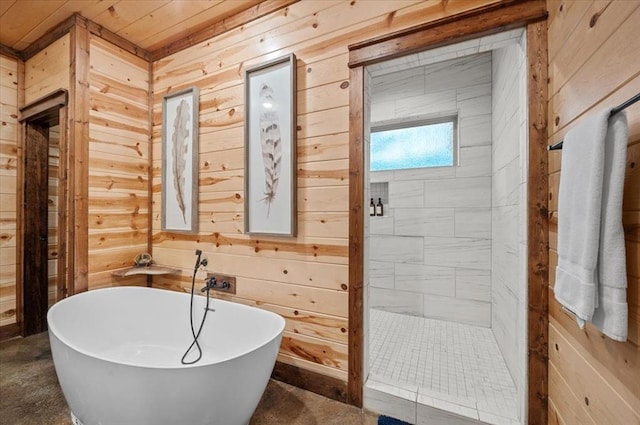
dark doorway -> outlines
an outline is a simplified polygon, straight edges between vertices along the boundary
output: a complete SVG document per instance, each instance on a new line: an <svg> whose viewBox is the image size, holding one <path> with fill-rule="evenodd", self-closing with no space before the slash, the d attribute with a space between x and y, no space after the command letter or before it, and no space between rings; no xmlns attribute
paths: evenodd
<svg viewBox="0 0 640 425"><path fill-rule="evenodd" d="M46 315L48 308L48 176L49 126L48 123L28 122L26 126L25 145L25 175L23 195L24 215L24 235L23 290L24 334L29 335L39 333L47 329Z"/></svg>
<svg viewBox="0 0 640 425"><path fill-rule="evenodd" d="M21 277L19 315L22 335L26 336L39 333L47 330L47 313L49 306L66 295L65 262L66 243L65 238L66 221L65 216L67 197L65 172L66 166L65 119L66 91L58 91L21 109L23 129L21 184L20 208L21 239L19 243L21 258L19 269Z"/></svg>

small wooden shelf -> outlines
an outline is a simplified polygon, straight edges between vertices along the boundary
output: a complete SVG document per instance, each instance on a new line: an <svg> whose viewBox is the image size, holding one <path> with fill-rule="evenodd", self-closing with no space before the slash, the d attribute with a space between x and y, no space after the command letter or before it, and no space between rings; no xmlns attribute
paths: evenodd
<svg viewBox="0 0 640 425"><path fill-rule="evenodd" d="M121 277L125 277L135 275L155 275L176 274L180 272L180 269L171 268L162 266L154 265L149 266L137 267L132 267L127 269L123 269L112 272L113 276Z"/></svg>

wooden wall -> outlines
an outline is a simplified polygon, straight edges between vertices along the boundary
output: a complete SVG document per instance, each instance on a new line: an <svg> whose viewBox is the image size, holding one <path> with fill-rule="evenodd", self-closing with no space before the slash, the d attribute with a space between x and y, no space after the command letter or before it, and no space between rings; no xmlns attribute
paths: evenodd
<svg viewBox="0 0 640 425"><path fill-rule="evenodd" d="M27 60L25 64L24 98L25 104L29 104L59 89L69 89L70 85L70 35L66 34Z"/></svg>
<svg viewBox="0 0 640 425"><path fill-rule="evenodd" d="M146 284L145 276L114 278L110 273L115 270L133 266L136 255L148 251L149 185L149 63L98 37L90 35L89 108L89 246L88 251L89 289L122 284L127 285Z"/></svg>
<svg viewBox="0 0 640 425"><path fill-rule="evenodd" d="M563 425L614 424L640 424L640 166L640 103L627 109L630 137L628 146L623 206L623 222L626 236L629 316L628 343L615 342L601 335L594 327L587 325L586 330L579 330L573 317L563 311L553 297L552 289L555 282L555 266L557 262L557 198L562 151L549 152L550 256L549 396L549 423ZM640 1L548 0L548 9L550 14L548 31L549 51L549 144L561 140L569 129L602 108L613 107L640 92L640 40L637 29L640 25Z"/></svg>
<svg viewBox="0 0 640 425"><path fill-rule="evenodd" d="M18 143L19 126L17 121L18 115L18 60L0 55L0 326L16 323L16 263L17 259L16 250L16 215L17 165Z"/></svg>
<svg viewBox="0 0 640 425"><path fill-rule="evenodd" d="M195 248L201 248L209 260L208 270L237 276L237 295L234 300L276 311L287 319L279 361L346 381L348 357L348 216L349 94L348 45L482 5L492 1L404 1L303 1L155 62L153 67L153 256L159 263L183 269L181 276L154 277L154 286L187 291L189 286ZM243 234L244 103L243 98L243 72L245 68L294 52L297 56L298 156L298 236L294 238L252 237ZM199 233L192 236L161 231L161 110L162 96L195 85L200 89Z"/></svg>

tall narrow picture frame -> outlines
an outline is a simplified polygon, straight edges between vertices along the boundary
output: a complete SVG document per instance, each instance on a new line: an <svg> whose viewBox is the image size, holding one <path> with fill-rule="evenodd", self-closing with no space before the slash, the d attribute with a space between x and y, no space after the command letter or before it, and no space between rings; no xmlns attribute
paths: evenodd
<svg viewBox="0 0 640 425"><path fill-rule="evenodd" d="M294 53L245 70L245 233L259 235L296 236L296 58Z"/></svg>
<svg viewBox="0 0 640 425"><path fill-rule="evenodd" d="M198 231L198 155L199 93L197 86L185 90L167 95L163 99L162 132L162 230L179 232L194 233Z"/></svg>

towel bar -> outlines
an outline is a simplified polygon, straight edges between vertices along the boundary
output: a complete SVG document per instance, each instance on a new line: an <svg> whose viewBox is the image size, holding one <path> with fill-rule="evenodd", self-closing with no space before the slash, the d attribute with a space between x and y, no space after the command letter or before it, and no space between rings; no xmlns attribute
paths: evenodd
<svg viewBox="0 0 640 425"><path fill-rule="evenodd" d="M640 92L623 103L619 105L611 110L610 115L611 116L625 109L629 106L639 101L640 101ZM557 150L561 150L563 145L563 140L553 145L548 146L547 149L549 151Z"/></svg>

